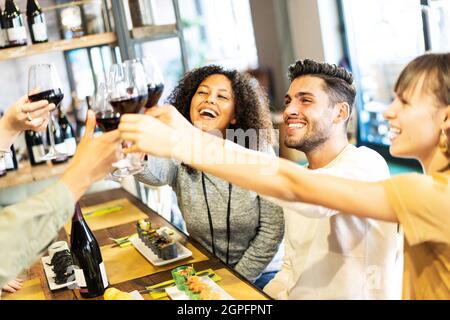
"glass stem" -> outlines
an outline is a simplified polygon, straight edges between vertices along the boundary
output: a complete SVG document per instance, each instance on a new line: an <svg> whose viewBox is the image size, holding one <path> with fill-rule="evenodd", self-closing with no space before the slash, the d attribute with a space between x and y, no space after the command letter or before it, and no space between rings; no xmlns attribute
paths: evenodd
<svg viewBox="0 0 450 320"><path fill-rule="evenodd" d="M54 119L51 110L49 113L50 120L49 121L49 135L51 148L52 150L56 150L55 145L54 137L53 132L53 123Z"/></svg>

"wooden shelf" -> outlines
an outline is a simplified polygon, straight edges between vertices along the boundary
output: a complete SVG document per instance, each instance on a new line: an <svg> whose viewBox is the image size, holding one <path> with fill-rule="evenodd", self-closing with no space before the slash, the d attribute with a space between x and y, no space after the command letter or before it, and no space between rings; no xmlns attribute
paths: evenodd
<svg viewBox="0 0 450 320"><path fill-rule="evenodd" d="M69 165L70 162L55 165L50 163L37 166L31 166L29 162L27 161L19 163L19 169L15 171L8 171L7 175L0 178L0 188L4 188L13 187L37 181L48 179L48 178L62 175Z"/></svg>
<svg viewBox="0 0 450 320"><path fill-rule="evenodd" d="M83 37L65 40L61 40L38 44L31 45L0 50L0 61L47 53L54 52L58 52L88 47L112 44L117 42L116 33L110 32L108 33L104 33L92 35L88 35Z"/></svg>
<svg viewBox="0 0 450 320"><path fill-rule="evenodd" d="M139 40L146 40L144 39L154 40L171 37L176 36L177 33L176 24L168 24L164 25L154 25L135 28L131 30L131 34L134 40Z"/></svg>

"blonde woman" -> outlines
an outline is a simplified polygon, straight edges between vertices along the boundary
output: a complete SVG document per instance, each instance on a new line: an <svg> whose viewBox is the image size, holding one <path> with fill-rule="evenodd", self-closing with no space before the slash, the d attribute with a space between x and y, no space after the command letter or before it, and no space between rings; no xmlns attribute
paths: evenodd
<svg viewBox="0 0 450 320"><path fill-rule="evenodd" d="M299 201L321 205L359 216L401 223L405 233L405 261L403 294L405 299L450 299L450 158L448 145L450 102L450 53L422 55L409 63L400 75L395 87L396 98L384 114L391 126L392 144L390 150L393 156L419 159L426 174L403 174L381 182L369 183L311 173L291 162L281 159L271 159L262 154L241 149L235 146L231 148L220 139L203 134L189 125L169 107L165 116L160 112L154 115L165 123L148 116L127 115L122 118L120 129L123 138L135 142L135 148L159 156L174 157L198 169L215 175L236 184L263 194L294 202ZM201 138L208 148L194 149L194 142ZM272 175L262 174L269 164L273 168ZM203 154L192 157L192 149ZM239 159L239 164L233 163L233 159ZM154 139L146 139L151 134ZM216 152L211 152L213 145Z"/></svg>

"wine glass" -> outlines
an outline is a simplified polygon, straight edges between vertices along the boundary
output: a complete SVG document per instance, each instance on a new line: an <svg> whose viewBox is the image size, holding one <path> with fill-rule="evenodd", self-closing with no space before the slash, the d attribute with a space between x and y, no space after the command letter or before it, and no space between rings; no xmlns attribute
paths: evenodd
<svg viewBox="0 0 450 320"><path fill-rule="evenodd" d="M115 129L118 125L121 114L132 113L140 113L147 102L148 96L148 91L146 79L142 63L137 60L128 60L120 64L113 65L109 74L108 85L109 90L108 101L113 110L113 118L110 122L116 124ZM141 160L138 155L130 154L125 157L114 164L118 169L111 174L116 177L124 177L141 172L144 168L144 164Z"/></svg>
<svg viewBox="0 0 450 320"><path fill-rule="evenodd" d="M101 82L98 86L95 96L90 105L90 109L95 113L96 118L96 122L101 131L106 132L114 130L118 127L120 120L120 114L115 112L112 106L108 103L109 93L108 88L106 83ZM120 177L115 177L110 173L103 179L118 182L122 181Z"/></svg>
<svg viewBox="0 0 450 320"><path fill-rule="evenodd" d="M59 108L64 95L61 89L62 88L60 80L55 67L53 64L37 64L31 66L29 70L28 85L28 99L32 102L43 100L47 100L51 103L55 104L56 108ZM50 111L49 114L49 120L48 124L49 128L48 132L49 134L50 145L49 152L41 158L46 161L56 159L62 157L67 156L66 150L58 149L55 144L54 134L55 120Z"/></svg>
<svg viewBox="0 0 450 320"><path fill-rule="evenodd" d="M146 78L148 91L148 98L147 103L145 107L146 109L156 106L163 92L164 88L164 80L161 73L160 69L156 63L154 59L149 56L146 56L140 59L143 66Z"/></svg>

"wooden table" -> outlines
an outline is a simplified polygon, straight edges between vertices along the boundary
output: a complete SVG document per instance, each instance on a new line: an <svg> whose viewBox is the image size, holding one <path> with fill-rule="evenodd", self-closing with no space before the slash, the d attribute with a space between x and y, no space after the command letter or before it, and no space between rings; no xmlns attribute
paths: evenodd
<svg viewBox="0 0 450 320"><path fill-rule="evenodd" d="M166 220L143 204L141 201L123 189L115 189L84 196L80 201L81 207L86 207L96 205L118 199L127 199L142 212L148 216L152 223L161 226L167 226L174 230L177 237L181 238L181 243L185 245L191 244L207 257L206 260L194 263L195 270L199 271L211 268L222 278L218 284L233 297L239 300L265 300L270 298L238 274L236 272L206 250L192 238L188 237L178 230ZM28 287L27 290L31 292L34 287L35 296L23 289L14 294L3 293L2 299L35 299L58 300L76 300L83 299L80 295L78 290L63 289L52 292L49 288L40 258L34 265L23 274L23 278L32 282L26 282ZM171 264L170 269L112 285L114 287L126 292L130 292L136 290L142 290L147 286L170 280L172 278L170 270L180 265L186 264L186 261L181 260ZM118 238L130 235L136 232L135 221L104 229L93 231L100 247L111 246L115 243L109 238ZM65 240L69 242L67 233L64 228L60 231L59 240ZM152 300L149 294L143 294L144 300ZM104 297L99 297L94 299L100 300ZM107 272L108 274L108 266L105 262Z"/></svg>

